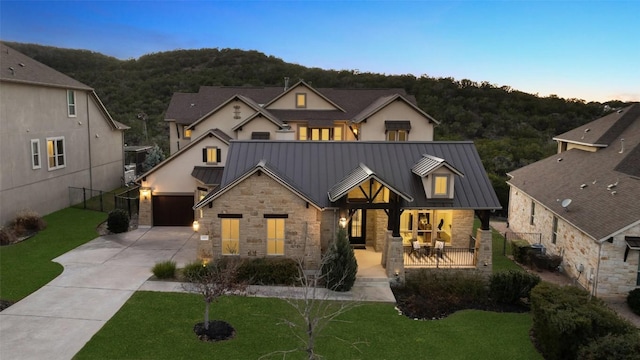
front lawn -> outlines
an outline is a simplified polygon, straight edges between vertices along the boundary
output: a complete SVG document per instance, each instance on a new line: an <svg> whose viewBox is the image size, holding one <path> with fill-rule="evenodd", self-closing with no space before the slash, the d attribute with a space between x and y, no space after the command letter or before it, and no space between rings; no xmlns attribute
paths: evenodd
<svg viewBox="0 0 640 360"><path fill-rule="evenodd" d="M235 339L216 343L201 342L192 331L194 324L203 321L204 303L200 295L172 293L136 292L122 308L87 344L77 355L75 359L175 359L179 358L200 359L257 359L272 352L289 350L302 345L281 320L294 313L284 300L246 297L224 297L212 305L212 319L225 320L235 327L237 333ZM417 321L398 314L391 304L367 303L342 315L339 322L332 323L318 340L316 351L328 359L498 359L542 359L531 343L528 333L532 325L530 314L500 313L469 310L461 311L439 321ZM285 359L304 359L305 353L288 354ZM283 359L283 354L278 353L264 359ZM357 349L350 345L358 342Z"/></svg>
<svg viewBox="0 0 640 360"><path fill-rule="evenodd" d="M0 299L5 300L18 301L40 288L62 273L63 267L51 260L97 237L96 227L108 217L106 213L70 208L66 208L43 217L47 224L47 228L28 240L16 244L0 247Z"/></svg>

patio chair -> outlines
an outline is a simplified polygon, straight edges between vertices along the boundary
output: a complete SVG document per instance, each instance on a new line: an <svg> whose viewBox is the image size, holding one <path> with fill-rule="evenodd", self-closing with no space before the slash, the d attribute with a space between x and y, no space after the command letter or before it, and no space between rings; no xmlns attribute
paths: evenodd
<svg viewBox="0 0 640 360"><path fill-rule="evenodd" d="M444 255L444 241L442 241L436 240L435 245L436 254L439 258L443 259Z"/></svg>
<svg viewBox="0 0 640 360"><path fill-rule="evenodd" d="M419 242L416 240L412 240L411 243L411 247L410 251L409 256L414 255L412 254L416 253L418 257L422 255L420 250L421 248Z"/></svg>

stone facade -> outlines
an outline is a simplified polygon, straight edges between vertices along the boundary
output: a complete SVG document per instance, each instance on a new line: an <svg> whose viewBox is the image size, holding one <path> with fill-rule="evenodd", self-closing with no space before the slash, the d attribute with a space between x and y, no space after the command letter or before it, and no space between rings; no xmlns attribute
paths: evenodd
<svg viewBox="0 0 640 360"><path fill-rule="evenodd" d="M247 178L230 189L213 202L213 208L203 207L203 217L199 220L202 234L208 234L211 241L213 258L222 256L221 231L221 220L219 216L235 215L240 216L240 234L239 255L243 257L257 257L272 256L267 254L267 220L264 215L286 215L285 222L285 233L284 256L295 259L302 259L306 269L314 269L319 266L321 255L321 230L322 212L307 203L288 189L267 175L257 172Z"/></svg>
<svg viewBox="0 0 640 360"><path fill-rule="evenodd" d="M625 263L624 256L626 247L625 236L640 236L640 224L613 237L613 243L604 240L601 244L567 222L558 214L551 212L540 203L536 203L532 224L531 218L532 200L529 196L516 188L511 186L509 213L509 225L512 231L522 233L540 233L542 243L550 254L563 256L562 267L563 271L591 293L598 296L608 296L625 295L631 290L637 287L636 283L639 275L639 252L631 250ZM557 229L554 243L553 234L553 218L557 218Z"/></svg>

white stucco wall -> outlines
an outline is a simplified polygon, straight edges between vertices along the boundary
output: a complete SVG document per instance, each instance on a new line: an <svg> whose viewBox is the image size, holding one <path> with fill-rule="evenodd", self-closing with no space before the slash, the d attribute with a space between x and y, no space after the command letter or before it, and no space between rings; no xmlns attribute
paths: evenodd
<svg viewBox="0 0 640 360"><path fill-rule="evenodd" d="M403 101L394 101L360 124L360 140L365 141L386 141L386 136L385 121L390 121L407 120L411 121L411 129L408 136L408 141L432 141L434 134L434 127L433 123Z"/></svg>

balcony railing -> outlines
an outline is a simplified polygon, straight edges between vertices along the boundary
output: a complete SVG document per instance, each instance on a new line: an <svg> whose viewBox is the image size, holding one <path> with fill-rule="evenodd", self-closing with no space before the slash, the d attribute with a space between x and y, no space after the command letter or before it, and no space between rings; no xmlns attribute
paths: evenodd
<svg viewBox="0 0 640 360"><path fill-rule="evenodd" d="M474 247L466 248L454 248L445 246L443 250L430 247L421 247L419 250L408 247L404 247L404 264L405 268L464 268L475 267L477 262L477 252Z"/></svg>

